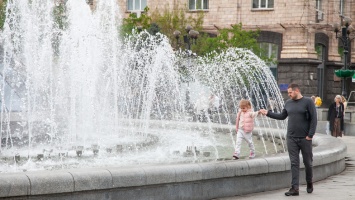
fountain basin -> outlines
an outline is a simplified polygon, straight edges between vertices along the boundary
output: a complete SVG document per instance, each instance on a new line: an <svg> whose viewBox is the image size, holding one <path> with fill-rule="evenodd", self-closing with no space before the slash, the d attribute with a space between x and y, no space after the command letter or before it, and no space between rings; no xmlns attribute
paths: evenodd
<svg viewBox="0 0 355 200"><path fill-rule="evenodd" d="M30 196L60 199L66 199L70 198L79 199L145 199L149 197L155 199L209 199L228 196L233 196L278 189L289 186L291 177L290 162L287 153L283 153L276 156L234 161L231 160L188 164L154 165L124 168L120 167L73 169L52 171L30 172L0 174L0 197L26 197ZM314 181L318 181L343 171L345 167L346 146L342 141L327 135L318 134L313 138L314 149L313 153ZM300 183L304 185L304 167L301 163Z"/></svg>

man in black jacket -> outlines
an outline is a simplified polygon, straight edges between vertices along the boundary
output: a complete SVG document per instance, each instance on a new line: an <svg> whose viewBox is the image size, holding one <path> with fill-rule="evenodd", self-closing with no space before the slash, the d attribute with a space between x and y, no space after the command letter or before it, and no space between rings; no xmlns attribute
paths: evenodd
<svg viewBox="0 0 355 200"><path fill-rule="evenodd" d="M285 106L281 113L275 113L262 109L261 113L271 118L279 120L285 120L288 116L287 139L287 144L289 156L291 162L292 186L290 190L284 194L287 196L299 196L299 169L300 163L299 154L301 150L306 173L307 193L313 193L313 185L312 180L313 176L312 165L313 158L312 147L312 139L315 133L317 122L317 115L315 105L311 98L303 97L303 96L298 85L293 83L288 86L288 96L291 98L285 102Z"/></svg>

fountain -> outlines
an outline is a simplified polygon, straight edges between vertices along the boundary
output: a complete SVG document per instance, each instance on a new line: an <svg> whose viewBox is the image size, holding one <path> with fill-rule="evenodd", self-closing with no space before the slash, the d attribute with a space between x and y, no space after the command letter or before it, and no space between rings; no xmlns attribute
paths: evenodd
<svg viewBox="0 0 355 200"><path fill-rule="evenodd" d="M2 34L3 54L1 65L2 88L1 99L1 136L2 140L1 151L3 157L12 157L16 154L26 157L30 163L36 155L39 161L47 159L38 152L44 148L54 148L51 159L53 164L47 163L44 168L52 169L65 168L63 161L52 156L68 154L68 158L85 158L90 155L95 155L99 161L109 155L109 151L99 151L99 147L106 149L117 149L116 153L120 152L122 158L112 164L122 163L124 159L130 164L136 160L144 163L170 161L169 157L175 151L181 151L187 146L214 154L213 159L228 157L233 150L233 128L227 128L223 146L228 146L230 152L222 155L216 142L214 127L218 124L232 124L238 105L238 101L242 98L252 99L255 109L265 108L268 97L273 97L282 105L282 99L276 83L266 65L250 51L241 49L231 49L215 57L198 57L192 58L190 52L173 52L168 40L164 35L152 36L145 32L135 33L122 41L119 35L120 16L115 1L99 1L96 9L93 13L84 1L70 1L49 1L43 4L39 1L25 2L9 2L6 23ZM205 119L206 124L194 122L193 116L200 111L193 108L201 98L208 103L208 95L212 92L224 101L217 102L220 106L213 115ZM17 165L17 170L35 170L26 166ZM188 157L198 160L196 152L191 150ZM260 154L268 154L264 143ZM284 147L276 147L275 151L284 151ZM258 124L268 124L268 121L259 120ZM42 170L43 163L35 164ZM9 168L0 170L4 172L13 170ZM179 133L179 139L171 135ZM284 123L279 123L279 127L285 127ZM59 167L54 160L60 160ZM94 160L91 166L97 166ZM82 167L79 161L76 167Z"/></svg>
<svg viewBox="0 0 355 200"><path fill-rule="evenodd" d="M94 190L103 190L121 187L134 187L155 184L169 184L176 180L179 184L187 181L212 180L223 177L222 168L237 177L238 170L227 170L227 165L248 169L253 166L265 173L263 166L270 155L285 152L284 139L285 122L261 117L256 120L257 153L262 160L240 161L228 164L221 162L229 160L235 147L234 124L239 101L243 98L251 99L254 110L266 107L268 98L273 98L277 103L276 110L281 111L283 100L275 80L266 64L248 50L232 48L213 56L198 57L188 52L174 52L165 36L160 34L153 36L144 31L136 32L122 40L119 33L120 17L116 0L99 0L94 12L84 1L72 0L63 1L20 0L8 1L6 21L1 37L2 51L0 66L1 87L0 162L0 188L7 188L14 178L18 180L16 187L29 187L27 181L33 178L38 181L31 181L31 195L66 193ZM219 97L218 108L211 115L206 104L211 93ZM0 197L30 195L19 192L0 193ZM285 168L286 160L276 160ZM242 174L257 174L251 170L246 173L242 169ZM26 172L30 178L25 178L19 172ZM56 179L63 187L57 187ZM272 143L264 142L267 137ZM42 170L52 170L50 174ZM31 171L41 171L44 175ZM71 183L75 179L75 188ZM271 168L267 173L276 170ZM214 175L209 175L211 169Z"/></svg>

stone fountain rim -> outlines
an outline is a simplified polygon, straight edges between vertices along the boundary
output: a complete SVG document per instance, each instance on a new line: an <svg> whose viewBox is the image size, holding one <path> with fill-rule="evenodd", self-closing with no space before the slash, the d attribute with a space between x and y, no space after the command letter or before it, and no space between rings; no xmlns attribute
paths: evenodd
<svg viewBox="0 0 355 200"><path fill-rule="evenodd" d="M121 188L131 189L132 188L171 184L187 184L192 182L209 181L242 177L259 176L265 174L276 174L289 172L291 165L287 153L282 153L277 156L234 161L219 161L204 163L182 164L148 165L126 168L118 167L74 169L51 171L25 172L0 174L0 197L6 197L40 195L49 195L68 194L80 192L96 191ZM313 140L314 145L313 158L313 167L332 165L335 163L343 163L339 168L345 168L345 162L342 162L346 155L346 145L342 141L328 135L316 134ZM313 175L323 179L330 175L326 174L326 176L315 170ZM338 168L334 173L340 173ZM300 168L305 168L302 164Z"/></svg>

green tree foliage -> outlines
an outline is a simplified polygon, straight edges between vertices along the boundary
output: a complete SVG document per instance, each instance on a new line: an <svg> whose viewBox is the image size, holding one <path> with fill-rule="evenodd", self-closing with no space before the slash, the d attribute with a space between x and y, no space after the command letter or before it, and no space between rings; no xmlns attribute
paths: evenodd
<svg viewBox="0 0 355 200"><path fill-rule="evenodd" d="M273 62L273 59L268 57L264 49L262 49L257 41L260 31L242 30L242 23L236 24L231 26L231 28L227 28L221 29L216 37L208 37L202 38L198 40L198 45L197 53L200 55L206 55L212 53L218 54L225 50L229 48L234 47L242 48L250 50L257 55L263 60L267 62Z"/></svg>
<svg viewBox="0 0 355 200"><path fill-rule="evenodd" d="M146 30L151 27L151 19L149 15L148 14L149 9L147 6L138 18L137 13L130 13L128 17L128 18L123 19L123 23L121 27L121 35L124 36L132 34L132 30L139 28L139 29ZM155 30L157 29L155 28L151 28Z"/></svg>
<svg viewBox="0 0 355 200"><path fill-rule="evenodd" d="M161 29L161 33L167 36L170 40L173 47L177 49L180 48L184 49L188 47L183 43L183 36L188 34L185 29L188 24L195 30L201 32L204 17L204 13L200 12L194 13L194 16L191 15L187 16L186 13L187 9L186 6L181 7L178 5L174 5L173 9L165 8L163 12L159 12L159 10L157 10L153 13L151 17L153 22L157 24ZM178 39L173 35L174 31L179 31L181 34Z"/></svg>
<svg viewBox="0 0 355 200"><path fill-rule="evenodd" d="M4 0L0 2L0 29L2 30L4 25L6 16L6 12L7 0Z"/></svg>
<svg viewBox="0 0 355 200"><path fill-rule="evenodd" d="M52 36L53 36L52 41L52 45L55 55L59 55L59 47L62 34L61 31L67 29L68 25L68 21L67 10L66 4L63 2L57 2L53 8L52 14L53 12L54 25L55 31Z"/></svg>
<svg viewBox="0 0 355 200"><path fill-rule="evenodd" d="M185 29L187 25L192 26L194 30L199 31L199 35L197 40L190 39L190 46L192 51L201 56L207 55L212 56L224 51L229 48L234 47L249 49L267 63L274 63L274 58L269 58L264 49L261 48L257 41L260 31L244 30L242 28L242 24L236 24L231 26L231 28L226 28L219 30L217 37L212 37L208 34L202 32L203 30L204 13L202 12L193 13L192 15L187 15L187 6L174 5L172 9L167 7L162 11L156 10L150 14L148 6L139 18L135 13L131 13L128 18L125 19L122 27L122 33L127 34L131 34L133 29L139 27L148 30L149 33L154 34L158 31L167 36L170 40L172 46L176 49L187 49L188 45L183 41L183 36L188 34ZM174 36L174 31L179 31L181 34L178 39Z"/></svg>
<svg viewBox="0 0 355 200"><path fill-rule="evenodd" d="M62 30L64 30L67 26L67 18L66 11L67 13L66 6L64 3L57 3L53 9L53 14L54 20L56 27Z"/></svg>
<svg viewBox="0 0 355 200"><path fill-rule="evenodd" d="M189 67L197 55L201 56L206 60L211 59L228 50L236 48L247 49L251 51L267 63L274 63L273 58L269 58L264 49L261 48L257 41L260 31L248 31L242 29L242 24L237 24L225 29L219 30L217 37L212 37L208 34L202 32L203 28L204 12L198 12L192 15L188 15L186 7L181 8L176 5L173 9L165 8L162 13L157 10L150 15L150 22L159 26L160 32L169 38L172 46L176 49L187 49L188 47L184 41L183 36L188 34L185 29L187 25L192 26L194 30L200 31L200 33L197 40L190 39L191 49L195 54L184 53L180 55L179 63L179 71L182 76L182 80L189 81L191 72L190 73L191 68ZM244 80L244 84L249 85L249 79L247 78L252 76L249 74L243 73L240 80ZM174 31L178 30L181 34L178 40L175 38ZM231 77L226 78L231 81L235 79L235 74L231 71ZM249 73L255 70L252 66ZM144 19L146 15L142 15ZM145 27L149 27L147 23Z"/></svg>
<svg viewBox="0 0 355 200"><path fill-rule="evenodd" d="M203 12L194 13L195 17L186 15L186 5L182 8L176 4L171 11L167 6L161 13L158 9L151 13L150 13L147 6L138 18L136 13L131 13L128 17L123 20L123 24L121 28L121 34L124 36L128 34L132 34L133 29L138 29L147 30L150 34L155 34L159 32L167 36L170 40L172 45L176 48L180 48L185 49L186 47L183 42L182 37L187 34L185 29L187 25L192 26L194 30L200 31L202 30L203 18L204 17ZM181 35L178 41L173 34L176 30L180 31Z"/></svg>
<svg viewBox="0 0 355 200"><path fill-rule="evenodd" d="M65 3L59 3L59 4L55 6L53 10L53 14L55 22L58 27L58 28L63 29L66 27L66 14L65 16L66 8L64 4ZM3 29L6 17L6 13L7 1L9 0L4 0L0 1L0 29Z"/></svg>

